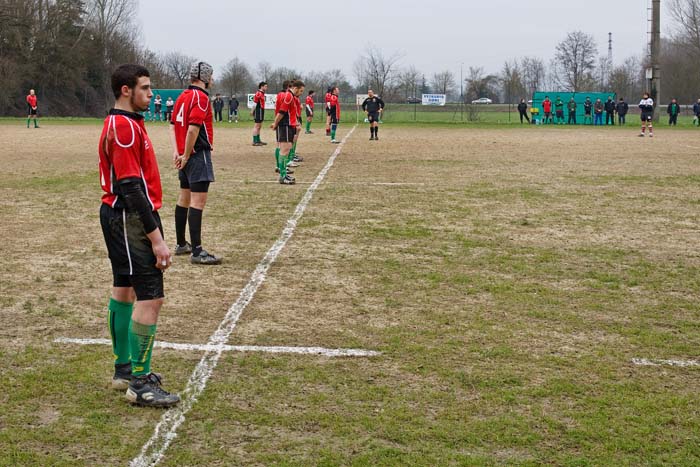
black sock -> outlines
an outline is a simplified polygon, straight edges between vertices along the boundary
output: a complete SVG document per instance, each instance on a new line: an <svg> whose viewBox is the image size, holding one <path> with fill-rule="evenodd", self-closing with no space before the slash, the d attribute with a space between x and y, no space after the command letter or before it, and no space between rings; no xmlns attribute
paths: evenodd
<svg viewBox="0 0 700 467"><path fill-rule="evenodd" d="M195 208L190 207L189 210L188 219L191 242L193 250L192 249L192 253L195 257L200 253L202 249L201 244L201 231L202 215L203 211Z"/></svg>
<svg viewBox="0 0 700 467"><path fill-rule="evenodd" d="M175 216L176 238L178 246L184 246L186 242L185 232L187 223L188 213L188 208L183 207L179 205L176 205L175 212Z"/></svg>
<svg viewBox="0 0 700 467"><path fill-rule="evenodd" d="M378 135L378 127L374 127L374 129L375 139Z"/></svg>

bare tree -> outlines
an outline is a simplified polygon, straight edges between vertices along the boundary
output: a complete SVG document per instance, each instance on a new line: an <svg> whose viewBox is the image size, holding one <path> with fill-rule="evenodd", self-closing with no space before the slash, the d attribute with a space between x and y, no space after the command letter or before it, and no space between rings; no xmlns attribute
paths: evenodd
<svg viewBox="0 0 700 467"><path fill-rule="evenodd" d="M456 83L453 73L449 69L441 72L433 74L431 85L434 91L438 94L453 94Z"/></svg>
<svg viewBox="0 0 700 467"><path fill-rule="evenodd" d="M523 83L521 68L516 59L511 62L507 61L505 62L501 73L500 80L503 92L504 103L516 103L520 98L525 97L525 87Z"/></svg>
<svg viewBox="0 0 700 467"><path fill-rule="evenodd" d="M575 92L584 90L594 83L593 75L597 54L597 46L595 40L592 36L581 31L574 31L567 34L566 38L556 46L556 50L554 63L557 83L566 90Z"/></svg>
<svg viewBox="0 0 700 467"><path fill-rule="evenodd" d="M397 52L389 56L385 56L382 51L373 46L369 45L365 50L365 54L356 60L354 67L354 73L360 86L365 85L371 88L380 95L384 96L389 89L394 83L399 61L401 57Z"/></svg>
<svg viewBox="0 0 700 467"><path fill-rule="evenodd" d="M411 97L417 97L420 91L422 75L415 66L409 66L409 67L399 72L397 79L397 86L404 99Z"/></svg>
<svg viewBox="0 0 700 467"><path fill-rule="evenodd" d="M182 90L186 87L190 81L190 76L189 74L191 65L196 61L196 58L177 52L170 52L164 56L164 67L168 74L179 86Z"/></svg>
<svg viewBox="0 0 700 467"><path fill-rule="evenodd" d="M673 31L673 39L679 44L690 50L696 60L700 55L700 0L668 0L668 10L673 21L672 29Z"/></svg>
<svg viewBox="0 0 700 467"><path fill-rule="evenodd" d="M257 68L257 72L259 76L259 80L261 81L265 81L267 82L271 74L272 70L272 66L269 62L263 61L258 64Z"/></svg>
<svg viewBox="0 0 700 467"><path fill-rule="evenodd" d="M490 97L492 98L496 96L496 86L498 81L498 77L494 75L485 75L482 67L469 67L467 78L465 79L467 86L465 97L465 100L469 101L478 99L482 97Z"/></svg>
<svg viewBox="0 0 700 467"><path fill-rule="evenodd" d="M609 88L615 92L619 97L623 97L627 99L633 99L642 93L644 86L642 71L643 73L643 68L640 61L637 57L628 57L623 64L613 69L610 75L609 83Z"/></svg>
<svg viewBox="0 0 700 467"><path fill-rule="evenodd" d="M530 96L539 89L541 90L544 85L546 72L545 71L545 65L542 59L535 57L524 57L520 63L522 74L522 79L525 90Z"/></svg>
<svg viewBox="0 0 700 467"><path fill-rule="evenodd" d="M254 86L252 76L246 64L237 57L235 57L228 62L221 73L219 81L220 87L226 91L229 96L235 96L242 92L252 90Z"/></svg>

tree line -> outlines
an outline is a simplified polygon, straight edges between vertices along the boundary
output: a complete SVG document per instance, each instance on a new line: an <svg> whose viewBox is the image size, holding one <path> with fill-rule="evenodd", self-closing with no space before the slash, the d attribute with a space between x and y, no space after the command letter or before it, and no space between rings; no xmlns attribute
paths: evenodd
<svg viewBox="0 0 700 467"><path fill-rule="evenodd" d="M158 53L140 45L140 34L135 16L138 0L0 0L0 74L4 79L0 91L0 115L20 115L26 107L25 97L31 87L37 92L43 113L52 115L101 116L113 103L109 82L111 71L120 63L140 63L149 68L154 86L158 88L184 88L188 83L189 66L196 58L177 52ZM313 89L322 94L328 86L337 85L345 99L354 100L355 93L364 93L371 87L388 102L402 102L425 93L446 94L451 102L489 97L496 102L514 103L538 90L585 91L610 91L631 99L640 95L645 86L645 70L649 62L644 52L613 65L598 53L598 46L593 36L583 31L571 31L555 46L553 57L549 61L536 57L523 57L506 60L498 73L487 73L479 64L466 64L462 81L449 69L427 75L411 65L402 64L403 56L368 45L352 65L352 78L339 69L306 72L262 62L252 66L235 57L216 73L214 92L241 97L255 89L258 81L266 81L273 92L280 88L282 81L291 77L304 79L307 89ZM700 71L700 0L669 0L666 4L672 19L671 34L662 40L662 95L685 103L694 102L700 95L696 78Z"/></svg>

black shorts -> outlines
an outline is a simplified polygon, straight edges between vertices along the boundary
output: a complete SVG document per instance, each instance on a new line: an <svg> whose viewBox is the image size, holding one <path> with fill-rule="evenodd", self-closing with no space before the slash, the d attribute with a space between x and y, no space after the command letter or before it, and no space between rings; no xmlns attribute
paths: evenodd
<svg viewBox="0 0 700 467"><path fill-rule="evenodd" d="M642 111L641 116L641 121L644 122L651 122L653 118L653 112L646 111Z"/></svg>
<svg viewBox="0 0 700 467"><path fill-rule="evenodd" d="M551 117L552 113L550 112L544 112L544 116L548 118Z"/></svg>
<svg viewBox="0 0 700 467"><path fill-rule="evenodd" d="M305 107L306 117L313 117L313 110L310 111L309 109Z"/></svg>
<svg viewBox="0 0 700 467"><path fill-rule="evenodd" d="M297 132L297 128L285 125L279 125L276 129L276 141L279 143L292 143Z"/></svg>
<svg viewBox="0 0 700 467"><path fill-rule="evenodd" d="M138 300L150 300L164 297L163 274L156 266L157 259L152 250L152 245L144 229L138 213L117 209L102 203L100 210L100 221L112 268L113 278L113 287L133 287ZM153 212L154 216L161 234L163 230L158 212Z"/></svg>
<svg viewBox="0 0 700 467"><path fill-rule="evenodd" d="M37 112L38 108L33 108L30 106L28 106L28 115L37 115Z"/></svg>
<svg viewBox="0 0 700 467"><path fill-rule="evenodd" d="M161 105L156 105L158 104L154 105L155 113L161 113L162 109Z"/></svg>
<svg viewBox="0 0 700 467"><path fill-rule="evenodd" d="M330 114L331 119L330 123L333 124L338 124L339 122L339 120L337 116L337 114L335 111Z"/></svg>
<svg viewBox="0 0 700 467"><path fill-rule="evenodd" d="M378 111L376 112L368 112L367 117L370 123L378 122L379 120L379 113Z"/></svg>
<svg viewBox="0 0 700 467"><path fill-rule="evenodd" d="M190 185L201 182L215 182L213 167L210 150L202 150L195 153L189 158L187 163L183 169L179 171L180 188L185 189L190 189Z"/></svg>
<svg viewBox="0 0 700 467"><path fill-rule="evenodd" d="M559 117L563 117L564 115L564 114L563 110L556 110L556 116Z"/></svg>
<svg viewBox="0 0 700 467"><path fill-rule="evenodd" d="M264 121L264 117L265 109L261 107L256 107L254 111L254 122L257 123L261 123Z"/></svg>

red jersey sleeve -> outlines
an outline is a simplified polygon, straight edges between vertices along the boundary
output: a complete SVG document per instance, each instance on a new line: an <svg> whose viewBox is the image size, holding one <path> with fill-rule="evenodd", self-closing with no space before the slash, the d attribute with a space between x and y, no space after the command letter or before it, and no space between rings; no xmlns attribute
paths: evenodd
<svg viewBox="0 0 700 467"><path fill-rule="evenodd" d="M293 95L289 92L284 92L286 93L281 93L282 95L278 97L279 107L279 112L286 112L290 117L295 115L295 100Z"/></svg>
<svg viewBox="0 0 700 467"><path fill-rule="evenodd" d="M313 97L311 96L307 96L306 99L306 105L307 105L312 109L314 108L314 104Z"/></svg>
<svg viewBox="0 0 700 467"><path fill-rule="evenodd" d="M142 178L140 156L142 152L141 148L143 144L141 130L135 122L128 118L123 116L116 115L111 117L111 121L106 135L107 143L107 151L111 160L115 175L117 181L122 179L135 177Z"/></svg>
<svg viewBox="0 0 700 467"><path fill-rule="evenodd" d="M187 120L189 124L202 126L205 123L210 103L207 95L199 91L192 92L192 100L190 104L188 116Z"/></svg>

